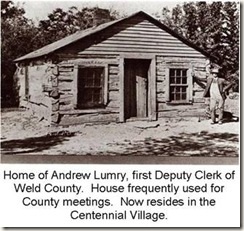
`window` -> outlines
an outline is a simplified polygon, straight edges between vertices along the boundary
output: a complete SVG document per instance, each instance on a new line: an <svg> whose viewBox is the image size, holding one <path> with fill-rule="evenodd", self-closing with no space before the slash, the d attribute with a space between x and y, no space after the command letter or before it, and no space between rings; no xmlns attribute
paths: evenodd
<svg viewBox="0 0 244 231"><path fill-rule="evenodd" d="M187 90L188 86L187 81L187 69L180 69L176 68L174 69L170 69L169 71L170 89L170 101L173 102L185 102L187 99Z"/></svg>
<svg viewBox="0 0 244 231"><path fill-rule="evenodd" d="M78 92L77 107L81 109L84 108L96 108L103 107L104 105L104 67L87 67L85 68L79 68L78 71Z"/></svg>

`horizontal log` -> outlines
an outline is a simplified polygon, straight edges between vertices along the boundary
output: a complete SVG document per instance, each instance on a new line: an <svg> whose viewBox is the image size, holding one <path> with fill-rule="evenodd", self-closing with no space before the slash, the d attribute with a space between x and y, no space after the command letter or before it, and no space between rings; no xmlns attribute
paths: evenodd
<svg viewBox="0 0 244 231"><path fill-rule="evenodd" d="M73 75L74 72L61 72L60 71L59 76L69 76Z"/></svg>
<svg viewBox="0 0 244 231"><path fill-rule="evenodd" d="M112 111L107 109L71 109L73 110L65 111L60 110L60 114L67 115L85 115L102 114L111 114L116 113L116 111Z"/></svg>
<svg viewBox="0 0 244 231"><path fill-rule="evenodd" d="M59 90L70 90L74 87L73 86L72 82L62 81L60 81L58 86Z"/></svg>
<svg viewBox="0 0 244 231"><path fill-rule="evenodd" d="M164 83L160 83L162 84L158 83L156 88L156 92L159 93L165 93L165 91L166 87Z"/></svg>
<svg viewBox="0 0 244 231"><path fill-rule="evenodd" d="M59 111L68 111L74 109L74 105L72 104L64 105L60 104L59 107Z"/></svg>
<svg viewBox="0 0 244 231"><path fill-rule="evenodd" d="M59 81L73 81L74 80L74 76L72 75L67 75L63 76L65 75L60 75L58 78Z"/></svg>
<svg viewBox="0 0 244 231"><path fill-rule="evenodd" d="M71 66L60 66L59 68L59 72L73 72L74 68L73 65Z"/></svg>
<svg viewBox="0 0 244 231"><path fill-rule="evenodd" d="M119 89L119 83L118 79L112 79L112 77L109 81L109 90L118 89Z"/></svg>
<svg viewBox="0 0 244 231"><path fill-rule="evenodd" d="M196 103L204 103L205 102L204 98L193 98L193 102Z"/></svg>
<svg viewBox="0 0 244 231"><path fill-rule="evenodd" d="M55 112L59 110L59 103L55 103L57 104L52 104L52 111Z"/></svg>
<svg viewBox="0 0 244 231"><path fill-rule="evenodd" d="M92 115L94 116L88 115L79 115L73 114L75 115L64 115L61 120L60 123L60 125L68 125L83 124L92 123L94 126L94 123L100 124L103 123L116 122L118 119L118 113L110 113L112 114L100 115Z"/></svg>
<svg viewBox="0 0 244 231"><path fill-rule="evenodd" d="M60 96L60 101L59 99L60 104L69 105L67 104L72 104L73 100L73 96L65 96L67 97L63 97L61 98Z"/></svg>
<svg viewBox="0 0 244 231"><path fill-rule="evenodd" d="M109 75L112 74L118 74L119 72L119 68L115 68L113 69L109 69Z"/></svg>

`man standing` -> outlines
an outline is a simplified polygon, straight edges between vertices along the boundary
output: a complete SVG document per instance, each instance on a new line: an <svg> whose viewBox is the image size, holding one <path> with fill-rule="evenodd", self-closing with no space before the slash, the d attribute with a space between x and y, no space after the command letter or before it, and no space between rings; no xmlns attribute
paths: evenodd
<svg viewBox="0 0 244 231"><path fill-rule="evenodd" d="M216 122L216 110L218 107L219 111L218 123L221 124L223 123L224 105L226 97L226 92L231 86L232 85L222 78L218 77L219 70L217 68L213 68L212 70L211 68L211 75L208 77L206 86L203 97L210 97L210 108L211 120L212 120L211 124L215 124Z"/></svg>

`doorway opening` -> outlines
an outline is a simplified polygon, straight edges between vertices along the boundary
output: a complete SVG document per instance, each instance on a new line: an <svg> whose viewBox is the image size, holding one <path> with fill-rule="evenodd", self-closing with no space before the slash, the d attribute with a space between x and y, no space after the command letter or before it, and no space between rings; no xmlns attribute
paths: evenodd
<svg viewBox="0 0 244 231"><path fill-rule="evenodd" d="M125 59L124 64L124 85L125 83L124 90L125 88L124 94L125 100L124 98L125 108L125 119L136 118L148 118L148 97L149 99L148 88L149 69L151 60L141 59Z"/></svg>

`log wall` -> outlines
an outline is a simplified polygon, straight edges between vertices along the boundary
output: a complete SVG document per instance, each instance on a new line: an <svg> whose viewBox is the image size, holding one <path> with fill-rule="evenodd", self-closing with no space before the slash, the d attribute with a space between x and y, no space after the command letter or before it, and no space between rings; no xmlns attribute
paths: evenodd
<svg viewBox="0 0 244 231"><path fill-rule="evenodd" d="M157 107L158 117L167 117L190 116L199 116L204 114L205 106L205 101L203 97L203 93L205 85L204 80L206 80L208 74L208 70L206 67L208 60L205 58L196 58L196 59L173 57L157 56L156 61L156 65L157 97ZM184 105L175 105L168 102L169 86L169 74L167 70L171 68L184 68L189 69L190 73L189 77L192 84L189 94L192 94L192 97L190 101ZM197 76L201 81L196 81L193 75Z"/></svg>
<svg viewBox="0 0 244 231"><path fill-rule="evenodd" d="M20 107L24 107L29 109L37 116L41 119L46 119L50 124L51 120L50 112L51 110L51 98L49 97L49 93L44 91L44 86L48 87L47 86L51 84L50 80L52 71L52 66L43 63L40 65L33 65L31 64L27 66L23 67L18 67L17 69L20 89L19 90L20 103ZM28 88L28 91L25 89ZM28 80L25 79L28 78Z"/></svg>
<svg viewBox="0 0 244 231"><path fill-rule="evenodd" d="M64 61L58 64L58 84L59 96L57 104L58 104L57 109L58 116L53 116L53 122L55 122L63 125L68 124L76 124L89 122L110 121L117 121L118 118L120 102L119 101L119 73L118 58L100 58L79 58L73 59L69 56L65 59L65 54L61 54ZM108 101L104 109L86 109L81 110L76 108L75 99L77 92L77 73L76 69L79 66L88 66L86 67L98 66L107 67L108 77L108 82L106 83L108 87Z"/></svg>

